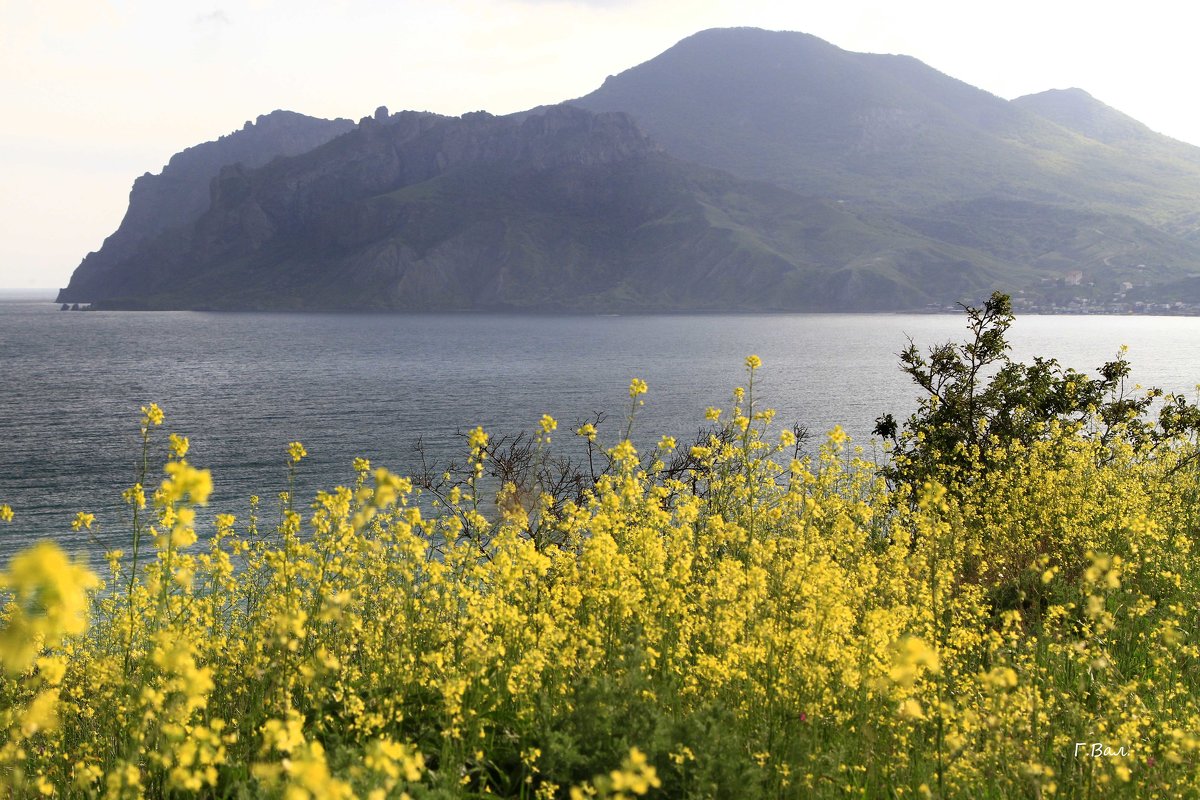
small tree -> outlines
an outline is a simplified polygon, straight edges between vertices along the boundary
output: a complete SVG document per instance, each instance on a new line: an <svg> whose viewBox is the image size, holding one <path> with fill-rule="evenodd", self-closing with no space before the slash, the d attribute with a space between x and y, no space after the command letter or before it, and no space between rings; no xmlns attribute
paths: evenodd
<svg viewBox="0 0 1200 800"><path fill-rule="evenodd" d="M1119 437L1137 447L1155 447L1179 435L1200 430L1200 409L1179 396L1168 397L1155 422L1147 415L1153 403L1164 394L1157 388L1135 396L1126 391L1125 381L1131 370L1123 351L1097 371L1098 378L1062 366L1054 359L1036 357L1030 365L1011 360L1006 333L1014 319L1010 296L995 291L982 307L963 306L968 320L968 337L965 343L948 342L931 347L924 355L912 340L899 356L901 367L925 393L917 409L901 427L890 412L876 419L875 434L893 443L893 461L883 472L897 486L918 486L932 477L951 488L956 481L970 481L979 471L1004 467L991 445L1029 444L1048 435L1053 422L1063 423L1109 444Z"/></svg>

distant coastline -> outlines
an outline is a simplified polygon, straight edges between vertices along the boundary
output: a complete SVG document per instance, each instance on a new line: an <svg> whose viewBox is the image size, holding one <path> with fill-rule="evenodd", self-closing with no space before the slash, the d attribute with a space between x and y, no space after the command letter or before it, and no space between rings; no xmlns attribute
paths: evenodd
<svg viewBox="0 0 1200 800"><path fill-rule="evenodd" d="M228 313L341 314L393 314L407 316L426 314L493 314L507 316L660 316L747 315L762 316L799 314L808 315L867 314L879 316L913 314L950 315L963 313L959 305L948 304L909 309L869 310L780 310L758 311L743 309L705 309L683 310L678 309L594 310L536 309L450 309L433 311L364 309L313 309L299 310L277 309L113 309L97 308L93 310L126 311L158 311L171 310ZM1177 316L1200 317L1200 303L1175 302L1171 303L1117 302L1090 304L1074 302L1068 304L1038 303L1017 298L1014 302L1014 310L1019 315L1056 316ZM0 303L26 303L43 302L48 305L61 306L56 299L59 290L52 288L0 288Z"/></svg>

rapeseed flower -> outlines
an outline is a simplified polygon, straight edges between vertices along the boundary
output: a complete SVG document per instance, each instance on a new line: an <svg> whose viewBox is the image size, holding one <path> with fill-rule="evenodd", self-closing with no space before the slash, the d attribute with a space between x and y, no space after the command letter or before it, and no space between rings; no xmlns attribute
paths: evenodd
<svg viewBox="0 0 1200 800"><path fill-rule="evenodd" d="M20 672L30 664L42 646L55 647L66 637L83 634L87 626L90 590L99 584L98 578L83 565L72 562L56 544L45 542L14 556L6 570L0 573L0 592L8 593L11 598L0 627L0 661L10 673Z"/></svg>
<svg viewBox="0 0 1200 800"><path fill-rule="evenodd" d="M144 431L150 427L156 427L161 425L164 420L164 414L161 408L155 403L151 403L150 406L141 406L142 418L142 426Z"/></svg>
<svg viewBox="0 0 1200 800"><path fill-rule="evenodd" d="M181 458L185 457L189 449L190 445L188 438L173 433L169 435L169 448L172 454L176 458Z"/></svg>

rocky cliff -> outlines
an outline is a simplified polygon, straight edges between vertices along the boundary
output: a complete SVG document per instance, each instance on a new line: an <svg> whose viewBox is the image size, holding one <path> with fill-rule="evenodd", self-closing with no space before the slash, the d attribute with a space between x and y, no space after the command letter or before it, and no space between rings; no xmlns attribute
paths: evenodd
<svg viewBox="0 0 1200 800"><path fill-rule="evenodd" d="M60 293L59 302L75 302L76 298L88 296L113 278L113 268L135 254L142 247L164 232L192 224L208 207L211 200L211 183L224 166L237 163L249 168L262 166L277 157L307 152L354 127L350 119L323 120L287 111L274 111L245 124L243 128L213 141L194 146L175 154L159 174L146 173L134 181L126 214L117 230L107 238L100 249L86 256L73 275L69 286Z"/></svg>

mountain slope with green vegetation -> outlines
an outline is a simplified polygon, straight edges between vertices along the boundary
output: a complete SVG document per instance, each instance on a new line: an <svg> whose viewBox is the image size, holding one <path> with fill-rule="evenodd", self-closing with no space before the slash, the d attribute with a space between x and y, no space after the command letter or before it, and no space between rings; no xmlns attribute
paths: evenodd
<svg viewBox="0 0 1200 800"><path fill-rule="evenodd" d="M588 109L626 111L669 151L683 158L801 191L899 215L907 222L918 216L977 229L969 244L998 258L1071 271L1149 264L1156 282L1200 266L1194 246L1200 224L1200 150L1154 132L1078 90L1044 93L1009 102L958 81L906 56L852 53L806 34L745 29L704 30L655 58L607 80L600 89L574 102ZM1059 227L1057 240L1022 249L1013 246L1012 215L991 216L990 209L1015 203L1037 204ZM1095 228L1129 231L1136 222L1144 226L1132 244L1090 236ZM1038 236L1039 214L1032 214L1029 234L1017 230L1016 241ZM1096 238L1081 259L1078 240ZM1121 272L1121 278L1136 280L1147 276ZM920 228L929 235L939 224L923 224Z"/></svg>
<svg viewBox="0 0 1200 800"><path fill-rule="evenodd" d="M1190 212L1200 178L1200 150L1157 134L1078 91L1007 101L941 73L908 56L852 53L807 34L742 28L704 31L684 40L657 57L608 80L597 90L573 103L598 111L619 110L632 114L651 137L679 157L812 194L862 202L914 204L921 207L987 194L1051 202L1080 201L1104 211L1119 211L1151 223L1171 221ZM1089 114L1062 110L1069 100L1082 98ZM1125 125L1134 135L1114 136ZM1088 115L1094 124L1075 124Z"/></svg>

